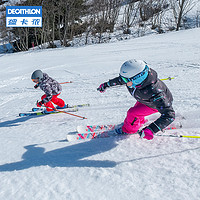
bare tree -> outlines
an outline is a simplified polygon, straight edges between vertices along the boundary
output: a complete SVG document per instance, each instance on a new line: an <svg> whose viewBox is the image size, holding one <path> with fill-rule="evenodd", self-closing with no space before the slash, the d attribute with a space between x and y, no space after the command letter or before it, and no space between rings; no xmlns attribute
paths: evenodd
<svg viewBox="0 0 200 200"><path fill-rule="evenodd" d="M170 3L172 8L175 21L176 25L176 31L178 31L181 25L181 22L183 18L197 3L197 1L195 0L170 0Z"/></svg>
<svg viewBox="0 0 200 200"><path fill-rule="evenodd" d="M56 2L58 1L54 0L43 1L43 26L41 30L40 29L42 42L48 42L48 47L52 48L56 47L54 43L56 36L55 38L56 26L56 17L58 13L58 8L56 4Z"/></svg>
<svg viewBox="0 0 200 200"><path fill-rule="evenodd" d="M108 20L109 28L110 32L113 32L114 31L114 27L118 18L120 10L121 2L123 1L119 0L109 0L107 3Z"/></svg>
<svg viewBox="0 0 200 200"><path fill-rule="evenodd" d="M127 33L131 33L130 32L129 28L133 26L133 24L136 20L138 15L139 8L139 4L137 3L138 1L136 0L134 1L133 1L125 6L123 18L123 23L125 24L126 30L123 32Z"/></svg>
<svg viewBox="0 0 200 200"><path fill-rule="evenodd" d="M112 32L113 32L114 28L115 25L119 15L121 0L93 0L92 11L94 14L94 20L95 24L93 32L94 34L98 34L99 40L99 44L102 40L102 34L107 31Z"/></svg>
<svg viewBox="0 0 200 200"><path fill-rule="evenodd" d="M95 17L93 12L91 12L86 16L85 25L86 26L85 33L85 44L88 44L88 40L89 36L92 32L94 30L95 22Z"/></svg>
<svg viewBox="0 0 200 200"><path fill-rule="evenodd" d="M200 11L197 11L196 16L196 27L200 27Z"/></svg>
<svg viewBox="0 0 200 200"><path fill-rule="evenodd" d="M80 17L83 16L84 12L85 12L84 7L85 0L59 0L57 5L58 9L58 13L55 17L57 29L57 32L62 45L65 46L69 46L68 41L72 39L77 32L80 32L76 29L80 28L81 30L81 26L79 26L79 22L81 22Z"/></svg>
<svg viewBox="0 0 200 200"><path fill-rule="evenodd" d="M2 5L6 3L7 2L9 1L7 0L0 0L0 5Z"/></svg>
<svg viewBox="0 0 200 200"><path fill-rule="evenodd" d="M153 3L152 7L154 11L151 20L152 25L152 29L156 29L157 27L157 31L160 33L164 32L163 31L161 27L162 27L163 22L163 18L167 9L168 7L169 9L169 5L167 0L154 0Z"/></svg>
<svg viewBox="0 0 200 200"><path fill-rule="evenodd" d="M153 0L141 0L139 4L139 12L141 20L142 21L146 21L152 17L153 15L152 4Z"/></svg>

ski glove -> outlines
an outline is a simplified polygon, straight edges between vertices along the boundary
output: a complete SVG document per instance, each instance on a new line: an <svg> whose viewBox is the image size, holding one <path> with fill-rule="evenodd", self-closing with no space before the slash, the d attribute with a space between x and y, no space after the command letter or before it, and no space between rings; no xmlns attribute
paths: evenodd
<svg viewBox="0 0 200 200"><path fill-rule="evenodd" d="M39 85L38 82L34 87L36 90L39 86Z"/></svg>
<svg viewBox="0 0 200 200"><path fill-rule="evenodd" d="M102 93L105 92L106 88L107 88L109 87L109 83L107 82L103 83L96 89Z"/></svg>
<svg viewBox="0 0 200 200"><path fill-rule="evenodd" d="M37 107L40 107L44 104L43 100L39 102L37 100Z"/></svg>
<svg viewBox="0 0 200 200"><path fill-rule="evenodd" d="M148 140L152 140L154 136L153 132L149 129L147 128L145 128L138 132L139 136L140 134L140 138L144 138Z"/></svg>

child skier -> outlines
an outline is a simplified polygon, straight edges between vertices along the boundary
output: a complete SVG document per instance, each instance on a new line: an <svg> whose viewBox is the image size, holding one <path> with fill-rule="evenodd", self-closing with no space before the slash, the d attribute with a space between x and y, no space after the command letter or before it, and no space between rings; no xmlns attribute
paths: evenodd
<svg viewBox="0 0 200 200"><path fill-rule="evenodd" d="M39 88L45 92L45 94L41 97L41 101L37 102L37 106L40 107L43 105L46 107L45 113L49 113L53 111L55 108L53 104L52 103L56 104L57 106L56 108L58 109L65 108L67 107L65 103L62 99L58 98L58 95L60 95L62 88L60 84L55 80L52 78L47 75L49 74L44 73L40 70L37 70L33 72L31 77L32 81L36 83L35 88L41 87Z"/></svg>
<svg viewBox="0 0 200 200"><path fill-rule="evenodd" d="M175 113L172 106L173 97L167 86L160 80L158 79L156 71L148 67L148 66L144 61L138 60L133 59L125 62L121 67L119 76L104 83L100 85L97 89L98 91L103 92L109 87L126 84L128 90L132 96L134 96L137 101L133 108L128 109L127 115L124 121L122 128L116 131L119 133L126 133L128 134L139 133L140 137L149 140L153 139L154 134L161 130L162 130L175 120ZM162 115L159 118L146 127L139 131L138 131L141 126L146 122L144 117L152 114L158 112Z"/></svg>

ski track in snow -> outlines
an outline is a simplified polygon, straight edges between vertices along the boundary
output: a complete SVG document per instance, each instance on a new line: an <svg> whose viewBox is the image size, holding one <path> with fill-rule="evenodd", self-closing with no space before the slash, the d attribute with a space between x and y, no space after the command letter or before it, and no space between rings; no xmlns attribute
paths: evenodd
<svg viewBox="0 0 200 200"><path fill-rule="evenodd" d="M200 82L199 78L200 70L200 53L199 42L200 29L174 32L168 34L149 36L116 43L95 45L78 48L64 48L40 51L34 51L5 55L0 57L0 76L1 80L0 89L0 177L0 200L38 199L47 200L52 199L83 200L112 200L161 200L200 200L199 182L200 178L200 139L156 137L152 141L142 140L136 135L87 141L65 142L67 133L75 131L77 125L96 124L118 124L124 121L127 110L136 103L125 87L119 87L108 89L102 94L95 90L102 83L119 75L120 66L124 61L132 58L143 59L154 69L158 72L159 78L176 77L171 81L165 81L173 94L174 100L174 110L185 117L182 129L169 131L163 134L200 135ZM75 104L90 103L90 107L80 108L77 114L89 118L85 121L66 114L60 114L32 117L18 117L18 113L29 111L35 106L35 102L42 96L43 92L39 89L35 90L34 85L30 79L31 73L37 69L41 69L60 82L73 81L73 83L62 85L63 89L61 96L68 104Z"/></svg>

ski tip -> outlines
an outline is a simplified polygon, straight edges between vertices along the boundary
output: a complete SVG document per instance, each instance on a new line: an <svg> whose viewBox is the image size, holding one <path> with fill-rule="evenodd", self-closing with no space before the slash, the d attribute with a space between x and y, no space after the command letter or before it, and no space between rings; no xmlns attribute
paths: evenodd
<svg viewBox="0 0 200 200"><path fill-rule="evenodd" d="M77 105L77 107L86 107L91 105L89 104L79 104L81 105Z"/></svg>
<svg viewBox="0 0 200 200"><path fill-rule="evenodd" d="M74 132L69 132L66 137L66 140L69 142L73 141L77 141L77 132L76 131Z"/></svg>
<svg viewBox="0 0 200 200"><path fill-rule="evenodd" d="M76 105L69 106L71 105L68 106L70 107L89 107L91 105L89 104L80 104Z"/></svg>
<svg viewBox="0 0 200 200"><path fill-rule="evenodd" d="M67 138L63 140L59 140L59 142L69 142L69 140Z"/></svg>
<svg viewBox="0 0 200 200"><path fill-rule="evenodd" d="M73 135L77 134L77 131L73 131L75 132L70 132L66 135L68 136L69 135Z"/></svg>
<svg viewBox="0 0 200 200"><path fill-rule="evenodd" d="M80 133L85 132L85 130L84 126L79 125L78 127L77 125L76 131Z"/></svg>

